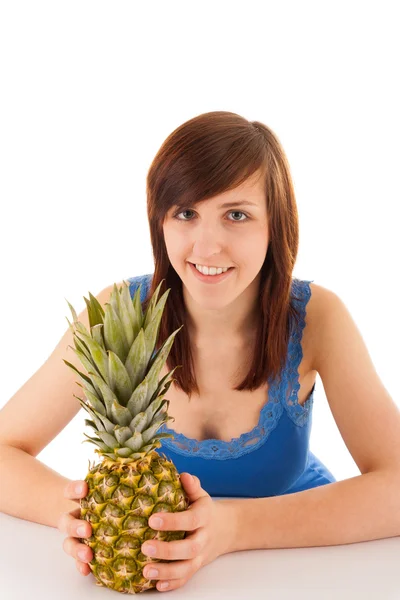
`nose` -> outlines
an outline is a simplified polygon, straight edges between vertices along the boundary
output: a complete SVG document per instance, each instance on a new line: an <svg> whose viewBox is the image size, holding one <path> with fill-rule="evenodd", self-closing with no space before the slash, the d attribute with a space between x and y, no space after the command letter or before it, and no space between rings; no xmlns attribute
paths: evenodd
<svg viewBox="0 0 400 600"><path fill-rule="evenodd" d="M193 256L202 257L207 260L212 256L221 254L224 246L224 242L221 238L221 231L218 232L216 226L210 225L196 228L196 230L194 234L195 238L193 245Z"/></svg>

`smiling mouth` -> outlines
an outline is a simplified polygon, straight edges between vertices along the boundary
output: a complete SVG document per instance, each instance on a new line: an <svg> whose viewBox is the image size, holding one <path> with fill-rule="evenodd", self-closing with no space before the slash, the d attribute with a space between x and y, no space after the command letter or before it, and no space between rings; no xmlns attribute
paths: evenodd
<svg viewBox="0 0 400 600"><path fill-rule="evenodd" d="M227 268L228 270L233 268L235 267L214 267L217 268ZM196 266L196 263L192 263L193 262L188 261L190 265L191 264L193 265ZM199 263L197 263L197 264L201 264ZM207 267L210 268L212 267ZM202 264L201 266L203 266Z"/></svg>
<svg viewBox="0 0 400 600"><path fill-rule="evenodd" d="M196 277L204 282L213 283L217 283L224 280L229 276L230 272L234 270L234 267L230 267L224 270L219 273L215 273L214 275L210 274L206 274L198 270L194 264L188 261L188 263L192 268L195 277Z"/></svg>

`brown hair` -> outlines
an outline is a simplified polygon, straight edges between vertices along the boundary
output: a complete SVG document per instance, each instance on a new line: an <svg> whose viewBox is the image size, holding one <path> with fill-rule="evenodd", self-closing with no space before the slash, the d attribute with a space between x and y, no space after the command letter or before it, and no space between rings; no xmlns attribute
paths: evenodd
<svg viewBox="0 0 400 600"><path fill-rule="evenodd" d="M174 384L190 396L193 392L199 394L190 342L186 326L187 318L182 292L182 281L170 264L163 235L163 222L168 211L174 206L188 208L196 203L237 187L259 169L265 178L266 204L269 223L270 243L261 271L260 286L260 321L248 373L235 390L256 390L273 377L279 377L286 360L290 331L290 318L295 317L298 323L300 316L291 300L292 274L298 252L299 234L298 214L293 184L287 158L277 137L270 128L258 121L249 121L235 113L223 111L203 113L182 124L166 138L151 164L147 177L147 209L155 267L152 281L143 306L146 310L150 298L164 278L159 295L171 288L160 325L157 348L161 346L172 332L184 325L175 338L166 364L169 370L181 365L173 374Z"/></svg>

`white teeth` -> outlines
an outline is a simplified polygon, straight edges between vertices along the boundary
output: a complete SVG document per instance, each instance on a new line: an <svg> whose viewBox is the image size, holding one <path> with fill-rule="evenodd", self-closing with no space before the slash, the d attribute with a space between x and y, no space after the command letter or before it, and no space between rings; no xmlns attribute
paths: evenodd
<svg viewBox="0 0 400 600"><path fill-rule="evenodd" d="M195 266L198 271L205 275L218 275L228 270L228 268L207 267L196 264Z"/></svg>

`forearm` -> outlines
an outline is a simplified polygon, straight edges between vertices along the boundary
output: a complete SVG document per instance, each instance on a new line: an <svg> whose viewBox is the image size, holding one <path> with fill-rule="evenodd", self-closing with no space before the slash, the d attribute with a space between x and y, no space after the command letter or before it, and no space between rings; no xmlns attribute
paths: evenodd
<svg viewBox="0 0 400 600"><path fill-rule="evenodd" d="M0 512L30 521L57 528L58 521L61 513L72 510L78 507L76 503L63 497L63 491L69 480L47 466L32 456L19 449L8 446L0 446Z"/></svg>
<svg viewBox="0 0 400 600"><path fill-rule="evenodd" d="M374 471L348 479L295 493L272 497L243 499L234 500L237 532L231 552L250 549L285 548L338 545L391 537L400 536L400 474L378 471Z"/></svg>

